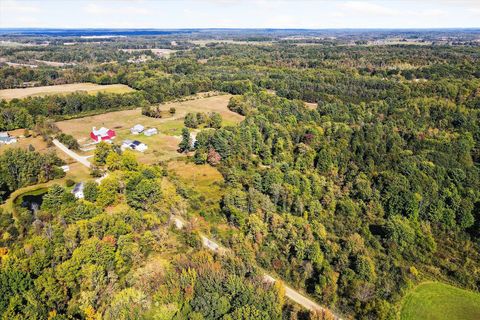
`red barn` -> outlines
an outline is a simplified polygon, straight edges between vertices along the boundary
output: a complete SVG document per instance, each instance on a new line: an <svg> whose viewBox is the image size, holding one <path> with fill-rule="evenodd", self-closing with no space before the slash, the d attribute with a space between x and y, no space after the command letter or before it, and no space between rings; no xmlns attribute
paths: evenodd
<svg viewBox="0 0 480 320"><path fill-rule="evenodd" d="M110 140L114 138L115 138L116 134L114 130L109 129L102 127L99 129L97 130L94 126L91 131L90 136L93 140L98 142L103 141Z"/></svg>

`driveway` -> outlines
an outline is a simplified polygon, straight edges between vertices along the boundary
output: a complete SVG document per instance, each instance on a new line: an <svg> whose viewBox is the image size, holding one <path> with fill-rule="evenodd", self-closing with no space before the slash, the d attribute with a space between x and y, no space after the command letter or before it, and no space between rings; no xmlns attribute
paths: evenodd
<svg viewBox="0 0 480 320"><path fill-rule="evenodd" d="M84 157L79 155L73 151L67 148L66 146L56 139L54 139L53 142L54 145L65 153L72 158L88 168L92 167L91 166L91 164L87 159L87 157Z"/></svg>

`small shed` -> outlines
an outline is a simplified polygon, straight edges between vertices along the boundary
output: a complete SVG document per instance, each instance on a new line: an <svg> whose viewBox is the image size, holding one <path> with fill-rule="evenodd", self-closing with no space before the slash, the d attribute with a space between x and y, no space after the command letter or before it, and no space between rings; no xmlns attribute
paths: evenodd
<svg viewBox="0 0 480 320"><path fill-rule="evenodd" d="M150 128L146 130L145 129L144 134L146 136L150 136L158 134L158 130L155 128Z"/></svg>
<svg viewBox="0 0 480 320"><path fill-rule="evenodd" d="M137 124L135 126L130 129L131 133L135 135L142 133L144 130L145 129L143 125Z"/></svg>

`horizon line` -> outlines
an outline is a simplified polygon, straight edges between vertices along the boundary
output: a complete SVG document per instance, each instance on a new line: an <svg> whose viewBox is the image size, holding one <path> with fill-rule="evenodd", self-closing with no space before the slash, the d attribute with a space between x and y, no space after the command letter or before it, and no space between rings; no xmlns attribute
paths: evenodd
<svg viewBox="0 0 480 320"><path fill-rule="evenodd" d="M129 28L109 27L0 27L0 30L450 30L454 29L471 30L480 30L480 26L476 27L360 27L356 28L348 27L332 27L312 28L266 27L181 27L177 28L145 27L133 27Z"/></svg>

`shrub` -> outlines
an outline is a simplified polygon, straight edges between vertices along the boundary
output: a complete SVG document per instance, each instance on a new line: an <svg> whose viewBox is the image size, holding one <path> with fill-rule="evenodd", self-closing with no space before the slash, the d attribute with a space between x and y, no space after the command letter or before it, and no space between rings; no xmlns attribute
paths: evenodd
<svg viewBox="0 0 480 320"><path fill-rule="evenodd" d="M70 135L62 133L57 136L58 141L59 141L70 149L77 150L81 147L80 146L77 140L71 135Z"/></svg>
<svg viewBox="0 0 480 320"><path fill-rule="evenodd" d="M67 179L65 183L66 187L73 187L71 186L75 185L75 181L74 181L71 179Z"/></svg>

